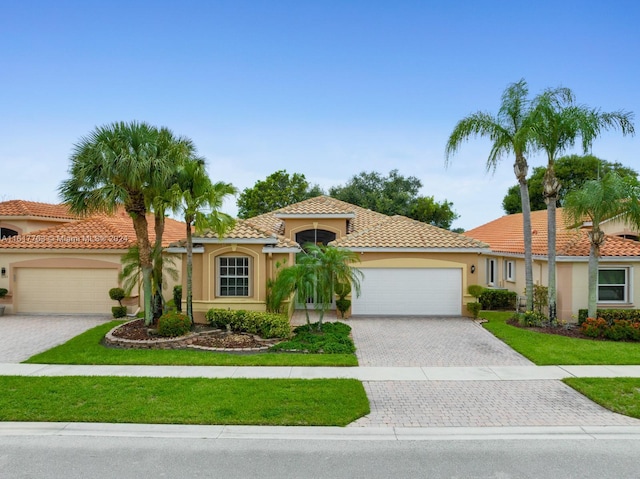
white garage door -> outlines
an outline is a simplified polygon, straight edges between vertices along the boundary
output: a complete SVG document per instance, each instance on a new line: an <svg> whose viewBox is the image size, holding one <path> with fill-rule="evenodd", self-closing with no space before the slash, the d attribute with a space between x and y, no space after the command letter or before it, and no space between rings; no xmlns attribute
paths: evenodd
<svg viewBox="0 0 640 479"><path fill-rule="evenodd" d="M118 271L114 269L78 269L56 268L18 268L17 273L17 311L27 313L111 313L111 306L117 306L117 302L111 300L108 293L110 289L118 286Z"/></svg>
<svg viewBox="0 0 640 479"><path fill-rule="evenodd" d="M396 268L392 269L374 268L361 268L365 278L361 281L361 294L359 298L352 294L352 314L357 315L460 315L462 299L461 269L443 268Z"/></svg>

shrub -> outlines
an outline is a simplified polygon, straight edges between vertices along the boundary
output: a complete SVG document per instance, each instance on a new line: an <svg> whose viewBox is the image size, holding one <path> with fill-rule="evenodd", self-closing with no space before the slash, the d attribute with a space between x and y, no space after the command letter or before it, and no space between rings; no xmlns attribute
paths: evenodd
<svg viewBox="0 0 640 479"><path fill-rule="evenodd" d="M341 314L341 317L344 319L345 314L349 309L351 305L351 300L343 298L340 298L336 300L336 307Z"/></svg>
<svg viewBox="0 0 640 479"><path fill-rule="evenodd" d="M7 295L8 291L6 288L0 288L0 298L2 298Z"/></svg>
<svg viewBox="0 0 640 479"><path fill-rule="evenodd" d="M471 302L466 305L468 311L472 314L474 319L476 319L481 309L481 304L478 302Z"/></svg>
<svg viewBox="0 0 640 479"><path fill-rule="evenodd" d="M175 285L173 289L173 299L175 307L178 312L182 312L182 286L180 285Z"/></svg>
<svg viewBox="0 0 640 479"><path fill-rule="evenodd" d="M513 291L493 289L484 289L478 298L484 310L511 310L515 309L517 294Z"/></svg>
<svg viewBox="0 0 640 479"><path fill-rule="evenodd" d="M115 306L111 308L113 317L117 319L125 317L127 313L127 307L125 306Z"/></svg>
<svg viewBox="0 0 640 479"><path fill-rule="evenodd" d="M109 295L112 300L118 301L119 305L122 306L121 302L126 296L124 289L120 288L113 288L109 290Z"/></svg>
<svg viewBox="0 0 640 479"><path fill-rule="evenodd" d="M600 318L587 318L580 327L583 333L587 336L595 338L599 338L604 336L605 329L608 327L607 323L604 319Z"/></svg>
<svg viewBox="0 0 640 479"><path fill-rule="evenodd" d="M482 286L478 285L473 284L475 285L469 285L467 289L468 293L477 300L483 292L486 289Z"/></svg>
<svg viewBox="0 0 640 479"><path fill-rule="evenodd" d="M245 332L258 335L263 338L281 338L288 337L291 332L288 318L284 315L266 312L239 310L210 309L205 316L209 324L213 326L225 329L228 327L235 332Z"/></svg>
<svg viewBox="0 0 640 479"><path fill-rule="evenodd" d="M548 306L548 287L537 284L533 288L533 307L536 312L542 314L544 309Z"/></svg>
<svg viewBox="0 0 640 479"><path fill-rule="evenodd" d="M187 315L176 312L169 312L162 315L158 320L157 330L159 335L165 337L173 337L185 335L190 331L191 323Z"/></svg>
<svg viewBox="0 0 640 479"><path fill-rule="evenodd" d="M355 352L355 345L349 335L352 327L340 322L328 322L322 324L321 331L318 331L318 323L296 327L294 330L294 336L291 340L274 345L271 349L273 351L297 351L311 353L344 354L349 354Z"/></svg>
<svg viewBox="0 0 640 479"><path fill-rule="evenodd" d="M596 315L597 317L605 320L611 326L615 320L627 320L633 323L640 322L640 309L598 309ZM580 309L578 313L578 324L580 325L587 319L588 313L588 309Z"/></svg>

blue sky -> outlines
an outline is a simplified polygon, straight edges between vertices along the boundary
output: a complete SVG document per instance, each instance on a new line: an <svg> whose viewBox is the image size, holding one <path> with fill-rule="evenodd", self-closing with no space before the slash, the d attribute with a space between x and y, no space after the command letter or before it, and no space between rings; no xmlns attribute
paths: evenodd
<svg viewBox="0 0 640 479"><path fill-rule="evenodd" d="M578 102L607 111L622 109L640 113L639 29L640 8L635 1L553 1L519 2L497 1L242 1L0 1L0 166L0 200L19 199L57 203L57 187L66 177L72 145L97 126L116 121L146 121L191 138L208 161L210 177L244 188L280 169L304 174L309 181L328 189L365 170L387 173L396 167L402 175L419 177L424 186L420 193L451 202L460 216L453 226L469 229L502 215L501 201L508 187L515 184L511 158L505 158L494 176L484 172L489 143L475 139L464 145L447 169L444 165L445 141L458 120L478 110L496 113L502 91L510 83L525 77L533 95L548 87L567 86L575 92ZM593 154L640 170L640 139L609 132L594 142ZM545 163L542 156L530 157L533 167ZM236 214L234 200L224 206L227 213Z"/></svg>

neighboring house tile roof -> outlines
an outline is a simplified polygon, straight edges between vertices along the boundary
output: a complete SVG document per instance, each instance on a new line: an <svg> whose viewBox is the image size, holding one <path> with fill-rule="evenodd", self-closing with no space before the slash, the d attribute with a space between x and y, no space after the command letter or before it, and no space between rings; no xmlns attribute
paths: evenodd
<svg viewBox="0 0 640 479"><path fill-rule="evenodd" d="M406 248L463 249L474 248L485 249L489 246L474 239L415 220L399 215L388 217L383 215L384 219L376 224L371 225L367 228L336 240L330 244L340 247L353 248Z"/></svg>
<svg viewBox="0 0 640 479"><path fill-rule="evenodd" d="M77 216L70 213L68 206L61 204L51 204L21 200L8 200L10 201L0 202L0 217L38 217L45 218L66 219L70 220L77 219Z"/></svg>
<svg viewBox="0 0 640 479"><path fill-rule="evenodd" d="M37 231L0 240L0 249L20 249L24 250L45 249L80 249L84 250L125 249L135 243L136 237L131 218L125 212L121 211L113 215L95 215L88 218ZM165 222L165 228L163 236L163 246L167 246L171 243L185 236L185 224L172 219L167 218ZM148 216L150 242L155 241L153 215Z"/></svg>
<svg viewBox="0 0 640 479"><path fill-rule="evenodd" d="M507 215L465 232L463 235L488 243L493 251L500 253L524 254L524 243L522 213ZM590 246L587 230L574 228L567 226L562 207L556 210L556 229L557 233L556 244L556 255L561 256L589 256ZM534 255L547 256L548 244L547 210L540 210L531 212L532 236L532 251ZM632 240L626 240L615 236L607 235L605 244L601 250L601 256L640 256L640 243Z"/></svg>

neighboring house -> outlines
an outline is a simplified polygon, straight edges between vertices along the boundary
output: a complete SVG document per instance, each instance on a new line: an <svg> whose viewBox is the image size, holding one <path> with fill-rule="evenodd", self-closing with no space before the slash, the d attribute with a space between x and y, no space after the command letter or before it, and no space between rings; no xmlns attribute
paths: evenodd
<svg viewBox="0 0 640 479"><path fill-rule="evenodd" d="M639 232L630 230L624 223L617 220L609 220L600 226L607 235L599 260L598 308L636 308L636 301L640 301L640 242L628 238L637 238ZM465 232L466 236L488 243L492 251L480 261L478 281L483 286L508 289L524 296L525 284L523 227L521 214L511 214ZM559 318L568 321L576 320L579 309L586 309L588 305L588 262L590 245L587 233L589 224L582 228L571 228L566 224L562 208L558 208L556 221L557 235L556 247L557 261L557 310ZM531 212L532 230L533 274L534 284L548 285L547 210Z"/></svg>
<svg viewBox="0 0 640 479"><path fill-rule="evenodd" d="M119 285L118 275L121 270L121 257L136 240L131 218L123 210L112 216L96 215L83 219L70 214L66 206L16 200L0 203L0 225L3 234L0 240L0 286L9 290L9 295L2 300L7 313L108 313L115 304L109 297L108 290ZM163 239L164 246L185 236L185 224L167 218ZM151 215L149 233L153 242L153 219ZM170 284L166 295L171 297ZM180 268L179 258L175 267Z"/></svg>
<svg viewBox="0 0 640 479"><path fill-rule="evenodd" d="M468 284L475 284L480 255L490 252L487 245L477 240L401 216L387 216L325 196L319 196L247 220L238 220L233 230L221 239L210 233L194 236L193 283L193 302L196 319L202 321L205 312L211 308L264 310L266 306L267 283L276 277L279 265L293 265L302 245L309 242L327 244L348 249L360 254L361 262L354 265L364 273L361 296L352 295L351 315L466 315L465 304L472 299L466 293ZM183 253L183 284L185 276L184 241L172 245L169 251Z"/></svg>

